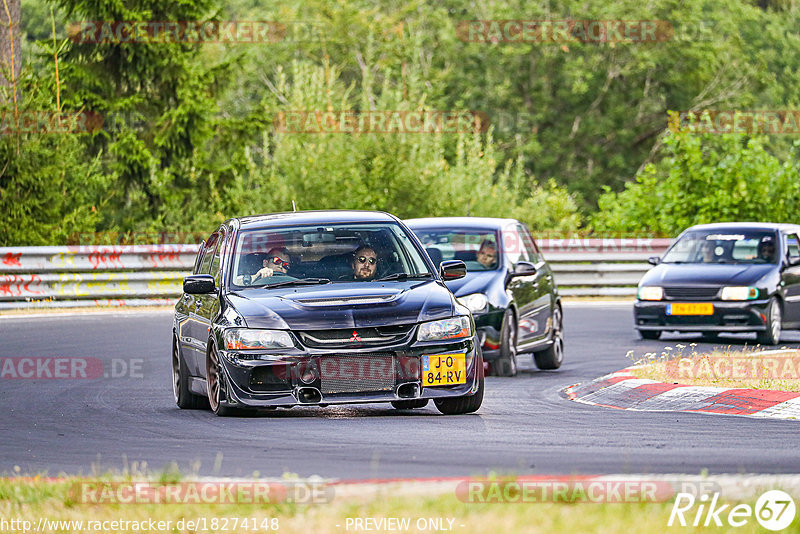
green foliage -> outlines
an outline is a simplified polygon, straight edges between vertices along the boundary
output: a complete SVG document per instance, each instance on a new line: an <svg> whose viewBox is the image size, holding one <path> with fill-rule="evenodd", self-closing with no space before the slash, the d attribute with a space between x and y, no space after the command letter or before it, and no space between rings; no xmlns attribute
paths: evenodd
<svg viewBox="0 0 800 534"><path fill-rule="evenodd" d="M261 149L252 155L243 188L250 193L243 199L246 214L290 209L292 199L303 209L372 209L388 211L404 218L430 216L467 215L516 216L537 228L574 228L580 222L574 201L564 190L550 182L545 189L536 184L533 190L519 188L524 176L521 161L503 164L490 135L479 134L383 133L271 133L265 130ZM427 93L414 65L407 65L402 74L387 68L381 71L382 86L376 89L365 79L358 80L363 92L356 94L342 82L338 68L314 65L306 61L294 61L288 73L278 67L274 92L264 103L264 115L270 117L283 110L352 110L365 109L409 111L426 109ZM371 67L367 57L365 72Z"/></svg>
<svg viewBox="0 0 800 534"><path fill-rule="evenodd" d="M513 217L526 221L535 230L575 230L588 218L595 230L676 232L692 222L735 219L790 220L797 205L796 147L789 136L747 137L667 134L667 109L796 109L800 104L800 10L787 0L720 0L590 3L573 0L541 4L512 0L385 3L374 0L289 0L279 3L262 0L103 1L95 0L26 0L23 5L24 57L26 66L24 109L56 110L53 52L59 50L61 107L71 111L90 110L106 117L105 129L93 135L26 135L0 137L0 199L3 216L2 244L58 244L73 230L203 232L231 215L289 210L294 199L301 209L324 208L384 209L403 217L468 214ZM277 111L294 109L379 110L478 110L488 114L493 128L486 134L293 134L276 132L271 121ZM66 40L65 27L76 21L187 20L273 20L287 25L282 42L249 44L131 43L81 44ZM665 40L653 43L516 43L466 42L458 35L459 24L469 20L661 20L675 31ZM52 42L51 9L57 38Z"/></svg>
<svg viewBox="0 0 800 534"><path fill-rule="evenodd" d="M27 117L57 117L56 109L49 92L43 89L29 71L23 71L20 94L25 97L18 104L16 119L12 102L0 107L0 129L3 133L0 137L0 211L2 218L0 229L0 246L15 245L48 245L66 242L68 238L82 232L93 231L99 218L99 211L106 200L105 194L112 182L100 172L100 162L89 154L82 134L44 133L19 133L30 131L17 120L27 121ZM75 112L63 111L65 116Z"/></svg>
<svg viewBox="0 0 800 534"><path fill-rule="evenodd" d="M615 193L607 190L599 199L600 210L590 221L596 231L629 232L645 231L667 236L675 236L690 225L726 221L754 221L795 222L797 211L800 206L800 171L793 159L783 164L766 150L767 139L763 137L747 138L742 135L729 134L721 135L686 132L668 135L665 144L666 158L657 164L649 164L637 175L636 182L628 184L623 192Z"/></svg>

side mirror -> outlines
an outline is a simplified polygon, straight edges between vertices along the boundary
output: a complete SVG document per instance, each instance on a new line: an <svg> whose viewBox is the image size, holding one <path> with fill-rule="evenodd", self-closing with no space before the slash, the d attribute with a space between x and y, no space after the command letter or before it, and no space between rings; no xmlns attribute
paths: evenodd
<svg viewBox="0 0 800 534"><path fill-rule="evenodd" d="M534 264L530 262L526 261L519 261L515 266L513 270L510 274L512 276L523 276L532 275L536 274L537 270Z"/></svg>
<svg viewBox="0 0 800 534"><path fill-rule="evenodd" d="M183 291L187 294L207 294L215 292L215 282L213 276L206 274L202 274L200 275L191 275L184 278L183 285Z"/></svg>
<svg viewBox="0 0 800 534"><path fill-rule="evenodd" d="M466 266L464 262L460 260L448 260L440 263L440 274L443 280L446 281L456 280L465 277L467 272Z"/></svg>
<svg viewBox="0 0 800 534"><path fill-rule="evenodd" d="M648 258L648 263L655 266L661 263L661 258L658 256L653 256Z"/></svg>
<svg viewBox="0 0 800 534"><path fill-rule="evenodd" d="M800 256L794 256L788 258L787 263L790 266L795 266L800 265Z"/></svg>

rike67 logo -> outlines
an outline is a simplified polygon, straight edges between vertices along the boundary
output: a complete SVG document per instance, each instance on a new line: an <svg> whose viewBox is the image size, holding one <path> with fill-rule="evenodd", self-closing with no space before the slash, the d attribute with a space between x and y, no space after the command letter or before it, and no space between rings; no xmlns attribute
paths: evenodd
<svg viewBox="0 0 800 534"><path fill-rule="evenodd" d="M761 495L757 501L754 508L747 504L739 504L732 507L728 504L719 504L720 493L714 493L709 503L709 494L703 494L699 498L689 493L677 493L675 500L668 522L668 526L676 525L675 521L682 526L696 526L741 527L748 523L754 516L758 523L764 528L771 531L779 531L788 527L793 521L796 511L795 504L791 496L781 490L770 490Z"/></svg>

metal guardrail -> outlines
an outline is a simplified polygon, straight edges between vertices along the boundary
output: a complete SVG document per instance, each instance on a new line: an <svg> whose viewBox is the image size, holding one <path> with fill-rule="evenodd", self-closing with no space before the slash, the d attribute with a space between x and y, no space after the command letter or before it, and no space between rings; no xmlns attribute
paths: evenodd
<svg viewBox="0 0 800 534"><path fill-rule="evenodd" d="M172 304L181 291L182 278L193 268L198 245L170 245L94 246L57 247L16 247L0 248L0 309L73 307L78 306L132 306ZM567 296L633 296L640 278L650 267L646 258L663 254L671 240L664 239L540 239L538 244L554 272L561 294Z"/></svg>

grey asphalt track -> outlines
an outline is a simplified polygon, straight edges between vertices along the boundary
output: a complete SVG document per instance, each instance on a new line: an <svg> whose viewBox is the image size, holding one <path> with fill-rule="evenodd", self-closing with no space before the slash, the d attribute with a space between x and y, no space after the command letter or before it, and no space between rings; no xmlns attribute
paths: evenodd
<svg viewBox="0 0 800 534"><path fill-rule="evenodd" d="M667 336L659 341L641 341L632 327L632 305L573 304L565 307L566 362L559 371L537 372L529 356L521 357L522 372L516 378L487 378L485 403L476 415L442 416L432 407L404 413L382 405L292 409L246 418L219 418L207 411L178 410L172 400L169 353L171 316L164 312L12 318L0 317L0 357L93 357L103 360L107 370L134 362L135 376L85 380L0 378L0 474L24 473L81 474L123 470L146 462L148 472L159 472L174 461L183 472L222 476L278 476L286 472L348 479L477 475L490 473L545 474L701 473L799 473L800 451L796 444L800 422L696 414L630 412L583 405L566 400L560 392L568 385L589 380L631 364L625 353L631 348L638 355L678 343L699 342L698 350L712 347L689 335ZM751 336L730 336L717 343L741 347L754 342ZM800 332L784 332L783 345L800 347Z"/></svg>

